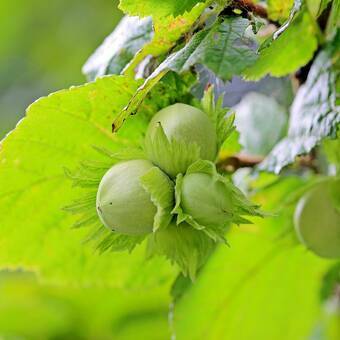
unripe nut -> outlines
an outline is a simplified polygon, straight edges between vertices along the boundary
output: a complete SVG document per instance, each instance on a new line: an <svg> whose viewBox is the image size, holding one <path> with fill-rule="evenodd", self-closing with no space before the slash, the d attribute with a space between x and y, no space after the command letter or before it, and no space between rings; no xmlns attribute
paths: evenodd
<svg viewBox="0 0 340 340"><path fill-rule="evenodd" d="M123 234L134 235L140 235L152 232L154 219L157 209L151 200L150 194L145 190L140 182L140 177L146 173L154 166L151 162L144 160L132 160L119 163L110 168L101 180L98 191L96 204L99 217L103 224L110 229Z"/></svg>
<svg viewBox="0 0 340 340"><path fill-rule="evenodd" d="M327 258L340 258L340 210L337 206L339 197L340 180L331 180L319 184L304 195L297 204L294 217L294 223L298 238L305 246L319 256ZM334 198L338 195L337 199Z"/></svg>
<svg viewBox="0 0 340 340"><path fill-rule="evenodd" d="M148 155L151 161L157 165L171 176L174 177L179 173L184 173L189 165L193 162L188 156L188 162L183 161L183 156L177 153L183 153L183 150L174 150L170 148L164 148L161 153L154 152L154 141L157 130L161 126L169 142L176 141L185 145L196 144L199 150L197 157L194 161L200 158L206 160L215 161L217 150L217 138L216 129L213 123L210 119L207 114L192 106L180 103L178 103L167 107L158 112L151 120L146 133L146 145L149 145L151 150L149 150ZM169 165L170 158L174 160L179 159L177 163Z"/></svg>
<svg viewBox="0 0 340 340"><path fill-rule="evenodd" d="M215 180L212 176L204 173L192 173L184 176L183 179L181 200L181 204L184 211L191 216L201 225L219 225L223 226L231 222L233 209L231 197L231 192L228 192L228 190L223 182Z"/></svg>

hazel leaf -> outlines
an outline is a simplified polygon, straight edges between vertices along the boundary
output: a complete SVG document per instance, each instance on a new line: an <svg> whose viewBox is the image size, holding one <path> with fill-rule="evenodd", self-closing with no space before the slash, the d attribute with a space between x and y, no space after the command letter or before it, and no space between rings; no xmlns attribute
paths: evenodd
<svg viewBox="0 0 340 340"><path fill-rule="evenodd" d="M188 71L193 66L197 64L203 64L213 71L216 75L225 80L229 79L234 75L239 75L247 68L255 63L257 56L253 48L254 41L247 37L245 32L250 23L247 19L236 17L226 17L216 22L210 27L196 33L184 47L168 56L146 80L143 85L139 88L127 106L121 112L114 121L114 125L118 129L121 125L126 117L137 111L139 106L149 92L160 80L164 75L170 71L181 73Z"/></svg>
<svg viewBox="0 0 340 340"><path fill-rule="evenodd" d="M208 2L203 0L162 0L161 2L157 0L145 0L141 1L129 0L120 0L119 8L126 13L132 15L136 15L141 17L150 16L157 18L163 18L170 15L175 16L182 14L186 11L190 10L196 5L201 2Z"/></svg>
<svg viewBox="0 0 340 340"><path fill-rule="evenodd" d="M337 94L336 87L336 82L339 72L335 64L336 58L331 57L328 50L324 50L319 53L312 66L305 84L299 88L291 108L291 112L288 131L288 135L277 144L260 166L260 168L278 173L287 165L295 161L295 157L307 153L324 138L330 136L336 136L336 130L337 126L340 122L340 108L336 101Z"/></svg>
<svg viewBox="0 0 340 340"><path fill-rule="evenodd" d="M244 77L248 80L258 80L268 74L277 77L284 76L296 71L308 63L312 58L318 46L315 28L313 21L314 19L305 11L298 14L288 26L282 26L281 29L274 33L273 37L263 43L259 51L260 55L256 62L243 73ZM298 50L295 46L299 46Z"/></svg>
<svg viewBox="0 0 340 340"><path fill-rule="evenodd" d="M92 245L82 245L83 241L91 228L94 232L94 241L98 242L109 234L102 234L98 224L87 224L77 230L70 228L76 220L83 221L96 213L95 197L97 187L80 188L71 186L71 181L65 175L64 168L73 169L86 160L112 164L111 158L95 151L93 145L115 152L139 144L147 125L146 117L142 114L126 120L122 129L116 134L111 133L111 120L124 106L140 84L129 78L120 76L113 76L100 79L92 83L57 92L36 102L30 106L25 117L13 132L1 141L0 152L0 220L1 230L0 241L3 246L0 250L0 266L27 268L34 270L42 280L60 284L98 285L118 287L131 286L131 278L146 275L144 282L149 288L158 287L160 282L165 282L171 273L170 267L158 259L146 263L143 254L143 247L139 247L130 255L118 253L113 256L108 252L101 255L94 253ZM89 168L78 175L99 179L104 170L100 169L91 172ZM157 275L149 276L144 274L157 269ZM81 212L79 217L64 211Z"/></svg>
<svg viewBox="0 0 340 340"><path fill-rule="evenodd" d="M149 64L153 57L158 57L168 52L185 33L192 29L198 19L208 4L200 3L194 6L190 12L186 12L181 15L175 17L171 16L163 17L162 18L154 17L152 21L154 33L152 40L144 45L135 55L129 64L125 68L123 71L124 75L134 76L137 70L140 75L144 77L144 72L142 72L141 67L147 60L146 67Z"/></svg>
<svg viewBox="0 0 340 340"><path fill-rule="evenodd" d="M136 52L137 52L147 43L151 41L153 34L152 21L150 17L141 19L136 17L125 16L119 23L112 33L111 33L90 57L84 65L82 70L89 80L93 80L98 77L109 74L120 74L124 68L133 58Z"/></svg>

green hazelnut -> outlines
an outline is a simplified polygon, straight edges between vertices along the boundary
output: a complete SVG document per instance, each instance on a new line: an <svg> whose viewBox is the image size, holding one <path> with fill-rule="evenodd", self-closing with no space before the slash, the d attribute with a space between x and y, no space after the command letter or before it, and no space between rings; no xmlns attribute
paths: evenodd
<svg viewBox="0 0 340 340"><path fill-rule="evenodd" d="M151 120L146 133L146 147L148 155L151 161L172 177L174 177L179 173L184 173L190 164L198 159L202 159L214 161L217 154L217 138L216 129L213 123L210 119L207 114L192 106L184 104L178 103L167 107L158 112ZM164 146L160 151L156 149L160 144L157 139L160 127L163 131L169 143L177 143L174 147ZM193 149L188 149L189 146L195 146L197 150L197 155Z"/></svg>
<svg viewBox="0 0 340 340"><path fill-rule="evenodd" d="M299 201L296 207L294 218L294 223L296 232L299 239L305 246L319 256L327 258L340 258L340 211L339 206L340 184L340 180L330 180L319 184L304 195Z"/></svg>
<svg viewBox="0 0 340 340"><path fill-rule="evenodd" d="M247 215L253 215L260 216L262 215L257 206L248 201L241 191L226 178L218 173L213 163L206 161L199 160L190 166L185 175L178 175L176 181L176 205L172 212L178 215L177 219L178 223L186 221L197 229L202 229L213 238L223 240L225 232L232 223L250 223L242 216Z"/></svg>
<svg viewBox="0 0 340 340"><path fill-rule="evenodd" d="M103 224L110 229L123 234L134 235L140 235L150 233L153 229L154 219L157 209L151 198L150 194L145 190L141 183L140 178L155 166L150 162L145 160L131 160L125 162L119 163L110 168L101 180L97 194L97 200L96 204L98 214Z"/></svg>
<svg viewBox="0 0 340 340"><path fill-rule="evenodd" d="M190 215L201 225L222 225L232 220L233 213L233 209L231 193L225 186L223 182L214 180L210 175L202 173L193 173L184 176L183 180L181 200L183 210Z"/></svg>

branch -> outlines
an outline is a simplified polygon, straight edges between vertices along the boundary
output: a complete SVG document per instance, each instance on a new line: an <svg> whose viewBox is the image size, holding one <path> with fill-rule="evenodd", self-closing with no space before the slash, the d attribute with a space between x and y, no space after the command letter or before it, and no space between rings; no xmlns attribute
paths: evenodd
<svg viewBox="0 0 340 340"><path fill-rule="evenodd" d="M269 20L268 15L266 8L258 4L254 4L251 0L234 0L232 4L231 5L232 8L241 10L244 12L251 12L260 17Z"/></svg>
<svg viewBox="0 0 340 340"><path fill-rule="evenodd" d="M231 173L235 172L238 168L249 167L253 168L255 167L264 160L264 157L251 155L241 153L221 160L217 164L217 168L226 172ZM314 173L320 173L316 159L315 152L313 150L310 154L297 157L296 161L295 166L299 168L307 168L311 169Z"/></svg>
<svg viewBox="0 0 340 340"><path fill-rule="evenodd" d="M218 168L227 172L233 172L240 168L245 167L253 167L260 163L263 159L263 157L259 156L255 156L240 154L221 160L217 165Z"/></svg>

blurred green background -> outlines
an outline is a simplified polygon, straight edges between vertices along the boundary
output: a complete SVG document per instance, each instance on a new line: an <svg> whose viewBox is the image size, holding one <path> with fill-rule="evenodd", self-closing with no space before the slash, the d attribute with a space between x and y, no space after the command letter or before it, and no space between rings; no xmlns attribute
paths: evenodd
<svg viewBox="0 0 340 340"><path fill-rule="evenodd" d="M34 0L0 0L0 139L9 131L14 128L18 120L22 117L27 106L36 99L54 91L85 82L85 78L81 73L81 67L88 57L93 51L112 30L119 20L122 14L117 7L117 0L60 0L56 1Z"/></svg>

